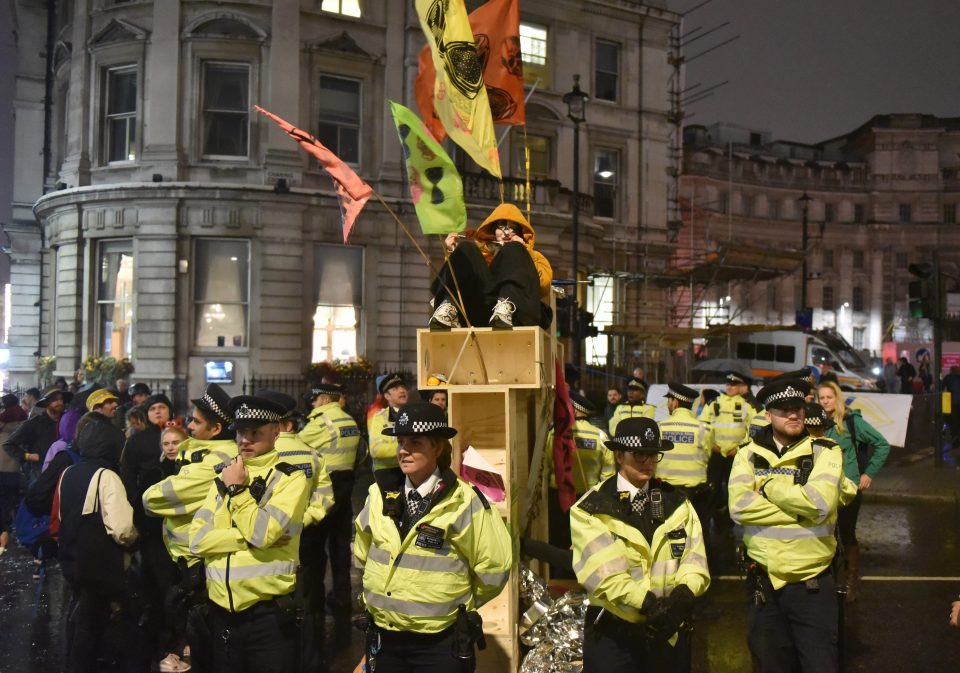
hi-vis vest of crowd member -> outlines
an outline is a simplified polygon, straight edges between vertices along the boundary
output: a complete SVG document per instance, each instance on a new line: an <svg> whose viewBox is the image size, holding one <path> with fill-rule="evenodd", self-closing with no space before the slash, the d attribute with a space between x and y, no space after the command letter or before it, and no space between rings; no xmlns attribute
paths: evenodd
<svg viewBox="0 0 960 673"><path fill-rule="evenodd" d="M744 541L748 555L767 571L774 589L779 589L788 583L802 582L817 576L830 565L836 550L835 532L838 504L854 496L842 482L842 452L832 440L811 438L807 433L779 452L774 441L772 426L767 426L754 438L743 443L734 460L729 481L729 509L732 519L744 527ZM802 403L810 384L800 381L786 381L766 386L759 397L766 409L790 399Z"/></svg>
<svg viewBox="0 0 960 673"><path fill-rule="evenodd" d="M200 440L189 437L180 443L178 462L180 466L179 472L151 486L144 492L142 500L145 512L149 515L163 517L163 536L165 545L172 559L185 558L188 565L193 565L200 559L189 551L189 533L194 517L209 493L218 465L225 465L235 459L239 452L234 440Z"/></svg>
<svg viewBox="0 0 960 673"><path fill-rule="evenodd" d="M612 452L605 448L605 443L608 439L607 434L595 426L588 419L581 418L576 420L572 430L575 447L572 474L576 494L582 494L601 481L613 476L616 472L615 460ZM550 477L550 488L557 488L552 449L554 434L553 427L548 432L546 443L547 470Z"/></svg>
<svg viewBox="0 0 960 673"><path fill-rule="evenodd" d="M669 418L659 422L662 437L672 442L675 448L665 454L657 467L657 476L673 486L694 487L707 482L707 467L712 450L713 436L711 427L703 421L698 420L691 409L679 407L674 410Z"/></svg>
<svg viewBox="0 0 960 673"><path fill-rule="evenodd" d="M304 513L302 526L309 526L317 523L323 519L334 503L333 489L331 479L325 466L323 457L319 455L293 432L281 432L276 441L276 449L280 460L304 472L310 486L308 504Z"/></svg>
<svg viewBox="0 0 960 673"><path fill-rule="evenodd" d="M339 402L332 402L310 410L307 425L299 432L299 438L323 456L324 464L328 472L354 470L360 438L360 433L356 423L351 416L340 407Z"/></svg>
<svg viewBox="0 0 960 673"><path fill-rule="evenodd" d="M499 514L480 493L446 469L440 470L441 480L433 494L429 509L405 535L401 536L400 528L406 507L404 491L405 475L399 468L378 473L370 488L365 506L355 521L355 561L363 570L363 603L377 625L388 630L435 634L455 624L459 604L472 611L498 595L507 582L512 564L512 544L510 535Z"/></svg>
<svg viewBox="0 0 960 673"><path fill-rule="evenodd" d="M740 395L730 396L722 392L714 402L705 406L700 416L700 420L710 424L713 434L714 446L718 447L722 455L727 456L736 450L747 436L747 429L754 412L753 407Z"/></svg>

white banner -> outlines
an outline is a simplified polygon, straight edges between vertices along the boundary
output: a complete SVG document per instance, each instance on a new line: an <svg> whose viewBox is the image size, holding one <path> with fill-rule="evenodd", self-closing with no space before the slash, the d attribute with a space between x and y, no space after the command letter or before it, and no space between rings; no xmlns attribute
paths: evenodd
<svg viewBox="0 0 960 673"><path fill-rule="evenodd" d="M904 447L912 399L911 395L852 392L846 392L845 402L848 407L860 410L863 418L880 432L892 446ZM663 421L669 416L666 404L666 395L668 388L665 384L653 384L648 391L647 402L656 407L656 421ZM723 386L715 384L684 384L698 390L710 388L723 392ZM753 386L754 395L759 391L760 386Z"/></svg>

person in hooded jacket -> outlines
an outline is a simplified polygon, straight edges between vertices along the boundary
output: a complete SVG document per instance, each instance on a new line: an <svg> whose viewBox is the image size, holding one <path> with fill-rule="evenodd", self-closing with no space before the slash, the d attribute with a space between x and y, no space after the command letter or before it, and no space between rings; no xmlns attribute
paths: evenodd
<svg viewBox="0 0 960 673"><path fill-rule="evenodd" d="M20 486L20 463L12 456L0 448L0 557L4 554L9 543L10 529L19 500ZM27 413L21 406L15 394L6 394L0 400L4 410L0 414L0 447L27 418Z"/></svg>
<svg viewBox="0 0 960 673"><path fill-rule="evenodd" d="M133 522L133 512L117 469L124 435L104 416L93 411L77 435L76 445L82 460L64 471L57 492L59 507L55 513L59 520L60 563L63 574L73 591L73 600L68 614L67 669L70 673L88 673L102 669L96 660L98 648L113 610L126 603L123 577L127 550L138 538ZM119 623L130 624L132 619L120 618Z"/></svg>
<svg viewBox="0 0 960 673"><path fill-rule="evenodd" d="M549 261L534 248L536 238L534 229L515 205L502 202L477 229L465 235L450 233L444 241L450 254L432 286L434 312L430 322L431 329L447 329L464 326L464 318L473 326L490 326L498 328L538 325L545 329L549 328L552 318L550 310L544 301L548 301L553 274Z"/></svg>

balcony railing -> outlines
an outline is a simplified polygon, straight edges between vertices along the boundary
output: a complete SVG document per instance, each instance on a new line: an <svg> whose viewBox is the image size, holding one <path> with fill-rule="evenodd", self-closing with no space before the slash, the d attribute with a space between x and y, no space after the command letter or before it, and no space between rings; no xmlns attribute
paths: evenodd
<svg viewBox="0 0 960 673"><path fill-rule="evenodd" d="M531 180L529 190L530 202L533 207L539 209L546 209L569 213L571 209L572 192L556 180ZM488 173L476 173L464 172L463 176L464 194L467 205L482 205L501 202L500 182ZM503 200L519 204L526 203L528 194L526 182L523 178L503 177ZM593 216L593 196L581 193L579 197L580 214L584 216Z"/></svg>

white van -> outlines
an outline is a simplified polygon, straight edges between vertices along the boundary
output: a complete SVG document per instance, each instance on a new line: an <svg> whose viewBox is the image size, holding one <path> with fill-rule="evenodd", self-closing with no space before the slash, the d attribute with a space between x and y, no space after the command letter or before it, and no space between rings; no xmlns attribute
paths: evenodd
<svg viewBox="0 0 960 673"><path fill-rule="evenodd" d="M843 390L877 391L876 376L872 374L868 365L841 335L831 330L814 330L808 332L798 328L758 329L754 331L747 330L730 335L730 357L748 361L755 377L759 379L768 378L790 371L813 365L822 371L825 365L834 371Z"/></svg>

